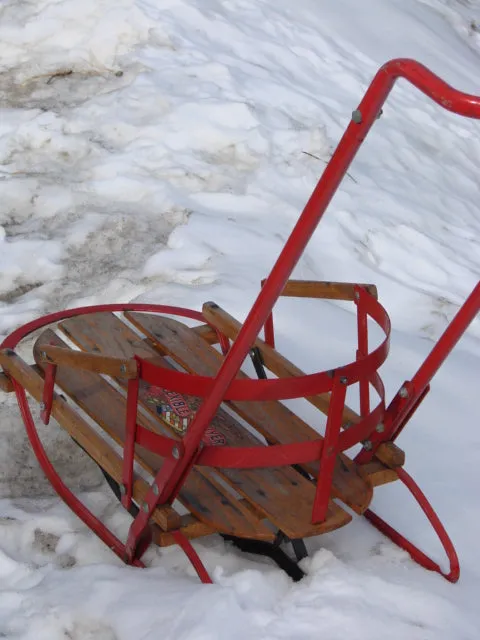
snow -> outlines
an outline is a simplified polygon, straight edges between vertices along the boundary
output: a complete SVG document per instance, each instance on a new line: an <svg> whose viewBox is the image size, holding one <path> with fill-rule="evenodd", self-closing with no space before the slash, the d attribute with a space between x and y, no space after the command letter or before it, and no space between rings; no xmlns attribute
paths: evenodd
<svg viewBox="0 0 480 640"><path fill-rule="evenodd" d="M197 307L211 299L243 319L374 73L383 62L395 56L416 58L459 89L479 94L480 4L473 0L299 0L294 5L286 0L82 0L3 0L0 11L0 335L48 311L90 303L138 300ZM118 640L168 638L179 640L352 638L477 639L480 620L477 597L480 582L478 497L480 444L474 402L478 390L480 323L477 317L434 383L432 392L400 439L407 452L407 467L432 500L459 550L462 579L455 587L419 567L360 518L342 530L307 541L311 556L303 562L308 577L295 585L271 563L239 553L214 536L195 543L216 584L201 586L182 553L176 549L149 550L146 571L124 567L52 494L29 449L13 398L1 397L3 447L0 456L0 637L28 640ZM296 277L376 283L394 326L391 355L383 371L389 396L413 373L479 278L480 262L477 167L480 157L478 123L445 113L404 82L399 82L297 268ZM278 304L277 325L279 344L300 366L312 371L351 360L353 316L345 305L286 300ZM61 432L41 430L65 479L119 535L125 536L129 520L105 488L99 474ZM378 489L374 508L441 562L443 553L420 514L397 485Z"/></svg>

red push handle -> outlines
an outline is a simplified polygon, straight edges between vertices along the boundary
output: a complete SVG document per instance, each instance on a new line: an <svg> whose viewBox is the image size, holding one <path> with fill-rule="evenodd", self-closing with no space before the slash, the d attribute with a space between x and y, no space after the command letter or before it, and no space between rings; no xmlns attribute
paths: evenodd
<svg viewBox="0 0 480 640"><path fill-rule="evenodd" d="M225 359L213 383L209 394L200 408L184 441L186 456L176 464L164 464L157 480L161 490L161 497L164 501L173 495L196 451L205 430L222 401L226 391L237 373L250 348L272 310L285 285L357 152L377 117L397 79L403 77L444 108L467 117L480 118L480 98L454 89L418 62L407 59L396 59L388 62L378 71L353 117L338 146L303 211L245 321L235 341Z"/></svg>

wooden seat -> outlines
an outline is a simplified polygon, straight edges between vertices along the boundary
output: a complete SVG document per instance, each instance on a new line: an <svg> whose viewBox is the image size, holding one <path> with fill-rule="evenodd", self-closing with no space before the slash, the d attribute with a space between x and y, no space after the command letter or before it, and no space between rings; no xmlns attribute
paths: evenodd
<svg viewBox="0 0 480 640"><path fill-rule="evenodd" d="M278 530L293 540L319 534L341 527L351 520L351 515L331 500L325 522L311 524L311 513L315 490L315 483L291 467L254 469L215 469L196 467L178 495L179 501L202 523L213 530L241 537L272 540ZM108 312L71 318L59 324L59 329L82 351L111 356L128 358L137 355L165 366L173 366L158 351L169 351L149 339L149 331L144 327L144 335L138 335L118 317ZM241 403L243 407L229 406L237 410L238 417L222 409L218 411L211 425L225 444L232 446L263 446L263 435L271 442L281 441L282 431L276 432L273 425L282 420L284 434L292 432L295 440L305 439L306 430L310 428L280 403L263 403L270 406L259 407L257 403ZM58 386L112 438L119 444L123 444L126 403L122 393L99 374L58 365L56 379ZM162 329L172 339L176 334L178 344L189 337L189 348L195 343L198 372L213 372L213 358L217 367L220 354L188 327L164 317L152 317L142 314L142 318L133 315L128 319L138 326L145 321L159 320L158 330ZM138 422L150 430L175 436L175 430L159 415L158 408L151 401L151 390L143 380L140 386ZM371 484L349 470L349 466L340 464L337 484L347 486L346 475L350 475L365 493L350 491L348 500L358 508L365 508L371 495ZM36 342L34 352L37 364L42 365L42 353L46 345L67 346L50 330L45 330ZM146 471L154 475L161 465L161 458L136 446L136 459ZM179 348L175 361L182 366L186 365L184 350ZM259 431L257 436L243 424L243 418ZM194 411L198 405L198 399L189 397L188 401ZM126 381L118 378L114 381L119 388L125 387ZM310 439L319 435L311 430Z"/></svg>

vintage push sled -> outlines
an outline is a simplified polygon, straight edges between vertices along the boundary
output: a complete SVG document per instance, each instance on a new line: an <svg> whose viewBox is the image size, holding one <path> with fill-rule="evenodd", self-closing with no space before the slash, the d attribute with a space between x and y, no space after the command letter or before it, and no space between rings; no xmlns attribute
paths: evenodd
<svg viewBox="0 0 480 640"><path fill-rule="evenodd" d="M480 118L480 98L456 91L414 60L391 60L378 71L273 268L243 325L214 303L205 303L202 312L162 305L119 304L84 307L51 314L20 327L5 339L0 350L0 385L4 392L14 392L34 451L45 474L68 506L125 562L142 567L142 555L152 542L162 546L177 544L184 550L203 582L212 581L190 541L217 532L244 550L269 555L296 580L304 573L280 545L290 541L298 560L306 554L304 539L340 528L352 520L351 512L365 515L374 526L410 553L414 561L454 582L460 577L458 559L450 539L425 496L404 469L404 454L394 442L427 394L433 376L480 309L480 282L474 289L414 376L403 384L387 406L379 370L389 351L390 321L373 285L288 280L295 266L356 153L377 117L397 78L403 77L442 107L466 117ZM351 301L356 306L358 338L352 363L308 376L275 349L272 308L280 295ZM119 539L67 488L54 469L39 438L26 394L39 403L41 419L46 425L52 417L98 465L133 520L125 542ZM443 544L450 562L446 571L369 509L375 487L399 479L414 496ZM304 397L318 412L316 427L325 413L323 436L280 401ZM16 350L19 343L34 332L37 336L33 349L34 364L25 363ZM346 406L346 393L352 387L359 392L359 413ZM369 348L368 323L381 332L384 339ZM257 375L250 377L240 369L250 355ZM346 454L356 445L362 446L354 458Z"/></svg>

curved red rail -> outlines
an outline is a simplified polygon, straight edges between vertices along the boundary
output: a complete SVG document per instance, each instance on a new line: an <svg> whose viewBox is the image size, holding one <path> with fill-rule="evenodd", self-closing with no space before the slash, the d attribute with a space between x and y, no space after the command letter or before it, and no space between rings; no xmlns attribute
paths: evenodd
<svg viewBox="0 0 480 640"><path fill-rule="evenodd" d="M422 491L410 475L400 467L397 472L399 478L415 499L431 524L441 543L447 555L449 562L449 572L444 572L438 563L433 560L406 538L392 527L375 513L368 508L363 514L375 528L388 537L396 544L409 553L413 560L428 570L437 572L450 582L454 583L458 581L460 573L460 569L458 557L452 542L435 511Z"/></svg>

